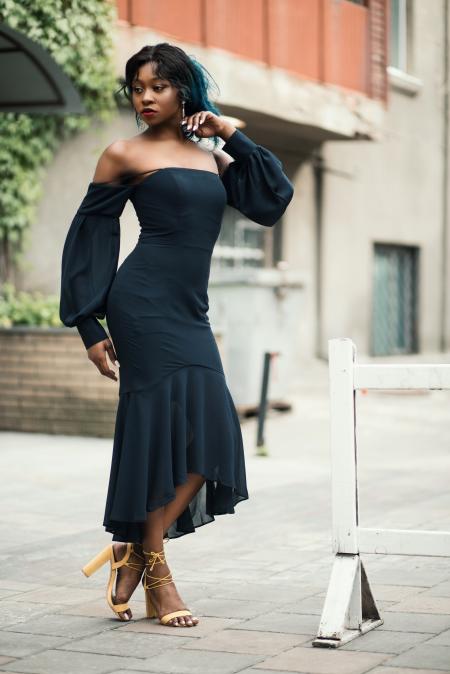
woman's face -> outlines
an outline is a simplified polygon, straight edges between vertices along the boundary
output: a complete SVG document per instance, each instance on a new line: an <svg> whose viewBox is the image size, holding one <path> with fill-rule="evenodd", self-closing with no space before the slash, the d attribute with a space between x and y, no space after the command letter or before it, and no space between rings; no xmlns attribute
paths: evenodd
<svg viewBox="0 0 450 674"><path fill-rule="evenodd" d="M154 69L154 64L150 62L141 66L137 72L132 83L132 100L134 108L144 122L150 127L155 126L168 121L173 121L179 124L182 119L181 104L178 95L178 90L167 80L157 78ZM155 111L153 114L146 114L143 112L145 108L150 108Z"/></svg>

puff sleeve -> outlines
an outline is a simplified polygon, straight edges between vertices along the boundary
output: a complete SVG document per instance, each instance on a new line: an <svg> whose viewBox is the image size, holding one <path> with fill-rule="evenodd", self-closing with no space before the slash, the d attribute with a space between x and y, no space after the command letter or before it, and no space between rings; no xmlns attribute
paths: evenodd
<svg viewBox="0 0 450 674"><path fill-rule="evenodd" d="M96 183L90 182L87 191L72 221L66 236L62 254L59 316L64 325L71 327L76 326L86 349L109 336L97 318L105 318L107 297L117 269L120 245L120 217L131 190L131 186L109 183Z"/></svg>
<svg viewBox="0 0 450 674"><path fill-rule="evenodd" d="M236 129L223 145L222 150L236 159L227 166L221 177L227 193L227 204L235 208L255 222L268 227L273 226L283 214L291 200L294 192L293 185L284 173L281 161L268 149L255 143L240 130Z"/></svg>

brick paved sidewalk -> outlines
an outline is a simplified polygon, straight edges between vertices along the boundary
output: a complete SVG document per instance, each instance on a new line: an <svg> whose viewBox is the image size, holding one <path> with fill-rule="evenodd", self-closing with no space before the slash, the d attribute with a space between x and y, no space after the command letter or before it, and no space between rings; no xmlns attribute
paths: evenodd
<svg viewBox="0 0 450 674"><path fill-rule="evenodd" d="M299 672L313 674L414 674L450 672L450 560L441 558L362 556L384 625L336 650L312 648L311 643L316 634L331 569L327 365L318 363L313 370L303 373L292 399L294 410L290 414L269 413L266 434L270 457L254 456L255 421L244 422L250 500L237 505L235 515L218 516L214 522L166 545L167 558L182 598L201 621L196 628L170 628L146 619L142 589L139 585L130 602L135 617L129 624L117 621L105 601L107 566L88 579L79 570L111 538L101 526L110 463L111 440L10 433L1 434L0 468L2 476L0 532L4 541L0 555L0 671L42 674L75 674L141 672L204 674ZM450 530L450 394L439 392L398 395L372 392L358 397L360 521L365 526Z"/></svg>

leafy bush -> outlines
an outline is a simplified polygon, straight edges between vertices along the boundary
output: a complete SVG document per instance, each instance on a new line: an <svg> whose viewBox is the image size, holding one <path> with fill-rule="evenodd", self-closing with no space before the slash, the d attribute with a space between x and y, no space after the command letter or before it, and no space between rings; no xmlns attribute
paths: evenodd
<svg viewBox="0 0 450 674"><path fill-rule="evenodd" d="M114 46L113 39L114 25L117 17L115 3L102 0L0 0L0 21L21 32L47 50L72 81L79 92L87 111L88 115L62 115L7 113L0 115L0 174L2 178L0 197L0 267L3 281L13 278L13 266L19 262L27 239L26 232L32 223L41 194L41 183L45 166L50 161L61 142L90 126L93 115L106 122L114 116L115 103L120 103L114 95L117 83L114 71Z"/></svg>
<svg viewBox="0 0 450 674"><path fill-rule="evenodd" d="M7 328L20 325L46 327L64 327L59 317L59 295L45 295L39 291L32 292L20 291L16 290L12 283L3 283L0 293L0 327ZM101 322L106 328L105 318Z"/></svg>

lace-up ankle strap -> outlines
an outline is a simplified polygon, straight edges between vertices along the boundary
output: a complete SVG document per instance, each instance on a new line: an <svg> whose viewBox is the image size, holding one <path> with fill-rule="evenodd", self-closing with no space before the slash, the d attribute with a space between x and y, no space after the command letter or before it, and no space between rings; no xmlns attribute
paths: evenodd
<svg viewBox="0 0 450 674"><path fill-rule="evenodd" d="M143 580L144 590L151 589L173 582L171 573L169 572L166 576L160 577L156 576L152 576L150 572L152 571L156 563L165 564L166 562L163 550L159 552L155 551L147 551L143 550L144 555L146 558Z"/></svg>
<svg viewBox="0 0 450 674"><path fill-rule="evenodd" d="M145 564L150 567L150 571L153 570L156 563L165 564L166 562L165 555L163 550L159 552L155 551L147 551L143 550L144 556L146 559ZM148 556L151 559L147 559Z"/></svg>

